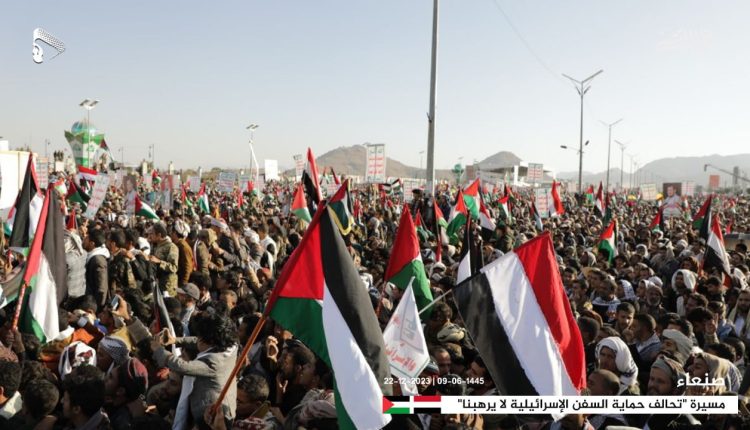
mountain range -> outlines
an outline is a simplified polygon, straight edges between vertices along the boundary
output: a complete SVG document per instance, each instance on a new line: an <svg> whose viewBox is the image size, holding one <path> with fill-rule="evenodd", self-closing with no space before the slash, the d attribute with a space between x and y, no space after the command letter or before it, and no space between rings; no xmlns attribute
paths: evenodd
<svg viewBox="0 0 750 430"><path fill-rule="evenodd" d="M750 154L740 154L725 156L715 154L706 156L678 157L657 159L648 163L636 171L638 178L633 180L637 183L655 183L659 185L665 182L676 182L693 181L698 186L708 186L709 175L719 175L721 187L732 185L732 172L735 166L739 168L739 176L747 178L750 171ZM593 184L606 181L606 171L597 173L583 172L583 182ZM610 185L618 184L620 180L620 168L610 170ZM556 175L558 179L577 180L578 172L561 172ZM630 172L626 170L622 179L627 187L630 183ZM740 180L739 183L747 187L750 183Z"/></svg>
<svg viewBox="0 0 750 430"><path fill-rule="evenodd" d="M640 183L653 183L693 181L698 186L708 186L709 175L719 174L721 186L732 184L732 176L728 173L720 172L717 168L730 172L737 166L741 176L747 177L750 172L750 154L741 154L725 156L715 154L705 156L662 158L650 162L638 169L634 181ZM333 167L338 174L363 175L365 170L366 148L362 144L348 147L340 147L316 157L319 168ZM480 170L488 170L492 168L518 165L522 160L512 152L500 151L478 162ZM424 178L424 169L409 166L391 158L387 158L386 175L390 177L413 178ZM606 171L596 173L584 172L583 177L584 183L598 184L600 182L606 182ZM620 183L620 167L610 169L610 185L613 186ZM578 172L557 172L557 180L577 180ZM439 179L455 179L453 173L449 170L438 169L435 176ZM626 169L623 175L624 184L629 186L631 173Z"/></svg>

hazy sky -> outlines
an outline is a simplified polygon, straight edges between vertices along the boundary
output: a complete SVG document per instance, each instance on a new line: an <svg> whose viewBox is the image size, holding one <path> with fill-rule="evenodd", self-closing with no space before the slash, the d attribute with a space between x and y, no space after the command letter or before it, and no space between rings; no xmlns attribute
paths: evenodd
<svg viewBox="0 0 750 430"><path fill-rule="evenodd" d="M415 166L420 164L419 151L426 148L432 0L326 1L227 1L18 1L0 5L0 134L17 146L30 142L33 149L43 153L45 137L52 141L52 150L67 146L62 132L85 114L77 104L86 97L102 100L92 114L92 122L105 132L113 152L124 146L126 163L146 158L148 145L155 143L157 166L172 160L179 167L249 165L248 123L261 124L255 135L258 157L277 159L283 167L292 165L291 156L311 146L317 155L339 146L384 141L388 155ZM592 142L584 157L584 170L604 171L607 158L607 130L599 121L625 120L613 129L613 138L631 142L630 150L643 162L667 156L748 153L750 82L750 62L748 58L750 1L560 1L442 0L440 13L436 145L436 167L450 167L463 155L465 163L504 150L559 171L577 170L577 154L558 146L578 144L579 98L560 72L581 79L602 68L586 98L584 139ZM36 65L31 58L32 30L40 26L64 41L68 50L58 57ZM620 166L619 150L613 142L612 166ZM48 59L53 49L44 47Z"/></svg>

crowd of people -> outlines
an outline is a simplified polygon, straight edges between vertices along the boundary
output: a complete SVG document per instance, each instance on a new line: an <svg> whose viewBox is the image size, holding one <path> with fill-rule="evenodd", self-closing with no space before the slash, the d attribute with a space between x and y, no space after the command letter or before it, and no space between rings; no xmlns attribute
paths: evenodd
<svg viewBox="0 0 750 430"><path fill-rule="evenodd" d="M64 235L67 271L67 296L59 307L60 335L42 344L36 335L13 328L14 302L0 309L0 428L25 429L329 429L338 428L332 371L306 345L272 319L265 324L247 356L238 356L259 321L275 281L305 233L305 224L290 212L294 188L270 182L260 195L245 194L243 208L229 195L209 191L210 213L197 213L198 205L176 197L172 211L157 210L159 221L126 214L124 193L113 187L94 220L83 219L79 205L67 201L70 221ZM497 223L491 235L477 235L485 265L546 230L551 233L563 282L584 343L588 380L584 395L738 395L741 415L570 415L555 423L548 417L529 416L416 414L393 417L389 429L602 429L615 425L649 429L692 428L733 429L750 428L744 400L750 386L747 347L750 341L750 294L747 244L739 243L730 250L731 275L701 269L706 245L691 224L691 215L670 217L663 231L649 227L659 204L612 195L609 209L618 222L617 256L598 251L597 244L606 223L582 197L564 192L565 214L543 220L541 232L530 210L531 190L514 190L511 219L498 210L496 194L484 199ZM403 195L388 195L368 186L351 190L355 226L345 239L382 328L386 326L403 292L383 280L402 208ZM428 395L500 395L463 324L450 293L435 303L423 328L431 359L423 371L419 392ZM435 235L421 235L422 260L435 298L454 288L462 240L445 244ZM741 198L730 208L717 203L716 214L740 233L750 228L750 207ZM410 207L429 226L436 222L432 200L414 191ZM16 279L23 255L2 256L5 283ZM436 194L437 205L448 217L456 189L444 185ZM725 381L721 386L687 388L678 383L688 376ZM222 395L237 360L242 360L241 370ZM690 200L695 211L703 201L700 197Z"/></svg>

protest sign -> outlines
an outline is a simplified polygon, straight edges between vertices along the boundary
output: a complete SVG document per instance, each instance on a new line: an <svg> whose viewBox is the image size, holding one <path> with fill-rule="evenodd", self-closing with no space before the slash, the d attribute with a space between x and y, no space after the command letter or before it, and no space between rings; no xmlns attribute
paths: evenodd
<svg viewBox="0 0 750 430"><path fill-rule="evenodd" d="M89 202L87 204L87 208L83 215L86 218L90 220L95 218L97 212L104 200L109 186L110 180L109 176L101 174L98 175L91 194Z"/></svg>

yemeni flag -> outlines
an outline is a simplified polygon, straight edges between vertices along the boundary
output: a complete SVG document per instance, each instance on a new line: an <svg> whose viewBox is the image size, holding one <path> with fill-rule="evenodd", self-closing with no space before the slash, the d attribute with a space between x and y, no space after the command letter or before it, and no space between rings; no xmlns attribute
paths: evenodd
<svg viewBox="0 0 750 430"><path fill-rule="evenodd" d="M617 256L616 235L617 237L617 224L616 220L612 220L608 226L600 236L600 240L598 245L598 249L607 253L609 262L612 263L615 256Z"/></svg>
<svg viewBox="0 0 750 430"><path fill-rule="evenodd" d="M537 232L542 232L543 230L543 225L541 217L535 205L535 202L531 202L530 210L532 217L533 215L535 225Z"/></svg>
<svg viewBox="0 0 750 430"><path fill-rule="evenodd" d="M14 205L11 211L12 215L7 222L7 226L10 231L9 246L11 250L22 254L27 255L33 239L37 230L44 201L44 197L40 190L32 155L30 154L28 159L27 166L22 185L17 197Z"/></svg>
<svg viewBox="0 0 750 430"><path fill-rule="evenodd" d="M451 212L447 228L447 233L450 239L457 238L457 233L460 228L466 224L466 220L469 216L469 212L464 199L462 190L459 190L456 200L456 203Z"/></svg>
<svg viewBox="0 0 750 430"><path fill-rule="evenodd" d="M474 220L479 219L481 195L480 194L480 180L476 179L475 181L463 190L463 195L464 201L468 210Z"/></svg>
<svg viewBox="0 0 750 430"><path fill-rule="evenodd" d="M549 233L544 233L484 267L478 275L454 288L454 297L460 314L498 390L500 395L558 396L579 394L586 385L586 362L582 339L564 290Z"/></svg>
<svg viewBox="0 0 750 430"><path fill-rule="evenodd" d="M552 213L553 217L555 215L559 216L564 214L565 210L561 199L559 191L557 187L557 182L553 180L552 186L551 193L553 201Z"/></svg>
<svg viewBox="0 0 750 430"><path fill-rule="evenodd" d="M716 216L712 216L709 209L709 216L711 228L707 230L706 250L702 264L702 270L709 273L712 269L716 268L726 276L725 281L729 280L731 275L731 268L726 250L725 251L724 241L719 218Z"/></svg>
<svg viewBox="0 0 750 430"><path fill-rule="evenodd" d="M85 211L88 203L91 197L83 191L75 182L76 181L70 180L68 188L66 197L69 201L80 204L82 210Z"/></svg>
<svg viewBox="0 0 750 430"><path fill-rule="evenodd" d="M310 148L308 148L307 155L307 161L302 176L302 182L306 192L311 201L311 212L314 212L314 208L319 204L322 199L322 195L318 178L318 171L313 154Z"/></svg>
<svg viewBox="0 0 750 430"><path fill-rule="evenodd" d="M79 164L78 169L79 173L78 174L79 179L95 182L97 178L98 174L96 170L94 169L85 167Z"/></svg>
<svg viewBox="0 0 750 430"><path fill-rule="evenodd" d="M419 208L415 216L415 221L416 231L419 238L421 242L426 242L432 237L434 237L432 233L425 226L425 224L422 218Z"/></svg>
<svg viewBox="0 0 750 430"><path fill-rule="evenodd" d="M509 195L506 195L498 201L500 207L504 215L505 223L509 225L513 223L513 219L511 210L510 197Z"/></svg>
<svg viewBox="0 0 750 430"><path fill-rule="evenodd" d="M660 206L658 210L651 223L648 228L653 231L657 231L666 232L664 220L663 211L664 206Z"/></svg>
<svg viewBox="0 0 750 430"><path fill-rule="evenodd" d="M603 218L605 214L605 205L603 197L602 183L600 182L596 195L595 205L595 209L598 213L599 216Z"/></svg>
<svg viewBox="0 0 750 430"><path fill-rule="evenodd" d="M367 290L363 288L361 279L330 212L321 208L315 215L302 240L286 264L273 290L267 306L273 319L299 339L333 370L338 427L342 429L380 429L390 422L390 417L383 415L381 409L383 395L391 395L391 387L383 383L390 375L390 368L380 327ZM340 188L337 194L344 194L344 189Z"/></svg>
<svg viewBox="0 0 750 430"><path fill-rule="evenodd" d="M489 241L493 236L495 231L496 225L494 218L491 213L489 209L485 205L483 199L479 199L479 222L481 229L481 233L482 237L485 241Z"/></svg>
<svg viewBox="0 0 750 430"><path fill-rule="evenodd" d="M400 221L393 244L390 257L384 278L388 282L392 283L403 291L410 285L412 286L418 308L422 309L433 300L427 275L421 258L420 249L415 227L413 223L408 205L404 205ZM424 313L429 314L429 310Z"/></svg>
<svg viewBox="0 0 750 430"><path fill-rule="evenodd" d="M292 212L297 218L306 222L306 223L310 223L312 218L306 204L305 200L303 187L301 183L298 184L293 197L292 208Z"/></svg>
<svg viewBox="0 0 750 430"><path fill-rule="evenodd" d="M710 195L708 198L693 217L692 223L693 229L701 231L703 229L703 225L707 224L708 220L707 216L710 212L711 205L712 203L713 195Z"/></svg>
<svg viewBox="0 0 750 430"><path fill-rule="evenodd" d="M154 210L146 203L142 201L136 193L135 200L135 215L144 217L148 219L159 220L159 218L156 214Z"/></svg>
<svg viewBox="0 0 750 430"><path fill-rule="evenodd" d="M202 183L198 195L198 206L200 211L206 214L210 213L208 198L205 187L205 183Z"/></svg>
<svg viewBox="0 0 750 430"><path fill-rule="evenodd" d="M475 239L471 220L467 218L467 223L464 232L464 236L459 260L459 264L456 275L456 283L458 284L478 273L483 266L483 256Z"/></svg>
<svg viewBox="0 0 750 430"><path fill-rule="evenodd" d="M21 299L17 305L18 328L21 332L35 335L43 344L59 335L58 306L67 294L65 253L64 238L63 233L64 229L62 215L58 200L51 194L52 190L48 189L42 208L36 233L28 257L28 261L25 268L20 295Z"/></svg>

